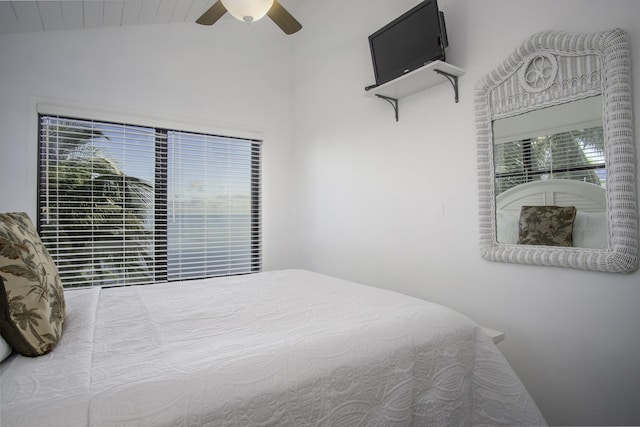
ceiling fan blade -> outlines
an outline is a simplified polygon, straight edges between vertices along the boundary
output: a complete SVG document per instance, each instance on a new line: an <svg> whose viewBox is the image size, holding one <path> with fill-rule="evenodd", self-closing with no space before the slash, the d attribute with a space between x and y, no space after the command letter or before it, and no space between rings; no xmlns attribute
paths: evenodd
<svg viewBox="0 0 640 427"><path fill-rule="evenodd" d="M270 19L287 34L292 34L300 30L303 26L276 0L275 0L273 5L267 13Z"/></svg>
<svg viewBox="0 0 640 427"><path fill-rule="evenodd" d="M224 15L227 11L225 7L220 0L218 0L206 11L195 22L202 25L212 25Z"/></svg>

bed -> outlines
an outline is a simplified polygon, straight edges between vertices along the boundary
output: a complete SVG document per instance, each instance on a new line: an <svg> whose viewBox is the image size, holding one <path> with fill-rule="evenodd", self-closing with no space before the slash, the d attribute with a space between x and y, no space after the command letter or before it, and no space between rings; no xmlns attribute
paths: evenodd
<svg viewBox="0 0 640 427"><path fill-rule="evenodd" d="M606 209L606 190L602 187L593 184L575 180L549 179L534 181L519 185L499 194L496 198L496 214L497 242L505 244L517 244L519 240L519 224L522 206L547 206L576 207L576 212L572 232L572 246L599 249L606 249L608 245L608 239Z"/></svg>
<svg viewBox="0 0 640 427"><path fill-rule="evenodd" d="M244 426L418 426L545 425L544 419L519 379L488 335L468 318L448 308L408 296L304 270L283 270L245 275L151 285L63 290L51 259L25 213L0 215L0 323L2 335L15 351L0 364L1 402L0 423L3 427Z"/></svg>
<svg viewBox="0 0 640 427"><path fill-rule="evenodd" d="M66 291L67 315L65 331L55 351L35 359L14 355L2 364L2 426L236 426L247 425L332 426L391 425L541 425L545 423L537 407L491 339L474 322L448 308L399 294L303 270L288 270L243 276L147 286Z"/></svg>

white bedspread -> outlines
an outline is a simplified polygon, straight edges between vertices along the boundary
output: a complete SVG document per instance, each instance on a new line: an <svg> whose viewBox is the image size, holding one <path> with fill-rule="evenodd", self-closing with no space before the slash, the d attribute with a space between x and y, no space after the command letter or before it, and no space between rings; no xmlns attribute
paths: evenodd
<svg viewBox="0 0 640 427"><path fill-rule="evenodd" d="M544 419L526 390L491 340L469 319L444 307L413 298L305 271L288 270L251 275L150 286L66 292L68 311L64 335L58 347L51 354L35 359L14 356L2 364L2 410L0 423L3 427L146 426L418 426L545 425Z"/></svg>

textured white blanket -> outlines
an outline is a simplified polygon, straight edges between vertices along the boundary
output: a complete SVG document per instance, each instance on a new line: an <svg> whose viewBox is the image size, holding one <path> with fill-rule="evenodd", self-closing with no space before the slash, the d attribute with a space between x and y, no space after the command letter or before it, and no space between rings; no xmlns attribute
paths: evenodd
<svg viewBox="0 0 640 427"><path fill-rule="evenodd" d="M297 426L415 426L545 425L535 404L495 345L471 320L447 308L400 294L300 270L288 270L250 275L149 286L67 292L68 316L62 341L53 353L34 360L15 355L2 364L2 426Z"/></svg>

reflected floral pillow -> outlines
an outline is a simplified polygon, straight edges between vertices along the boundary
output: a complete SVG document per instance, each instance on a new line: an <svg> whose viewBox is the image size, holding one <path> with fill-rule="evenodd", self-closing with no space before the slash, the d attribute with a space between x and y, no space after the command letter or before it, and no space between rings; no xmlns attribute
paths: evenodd
<svg viewBox="0 0 640 427"><path fill-rule="evenodd" d="M573 246L573 226L576 215L576 207L546 206L523 206L521 212L519 226L519 244L532 245L561 246L567 247Z"/></svg>

